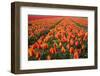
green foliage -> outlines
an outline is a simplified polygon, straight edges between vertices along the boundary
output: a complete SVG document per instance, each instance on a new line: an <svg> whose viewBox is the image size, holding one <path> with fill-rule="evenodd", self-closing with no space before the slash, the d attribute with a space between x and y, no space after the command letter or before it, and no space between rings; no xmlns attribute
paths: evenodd
<svg viewBox="0 0 100 76"><path fill-rule="evenodd" d="M28 38L28 45L34 44L37 39L37 37L36 36Z"/></svg>

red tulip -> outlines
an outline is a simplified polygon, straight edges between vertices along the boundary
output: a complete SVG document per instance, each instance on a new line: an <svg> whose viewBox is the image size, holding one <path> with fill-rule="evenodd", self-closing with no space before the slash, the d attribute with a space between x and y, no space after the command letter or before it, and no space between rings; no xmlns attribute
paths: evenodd
<svg viewBox="0 0 100 76"><path fill-rule="evenodd" d="M79 55L80 53L81 55L81 49L77 49Z"/></svg>
<svg viewBox="0 0 100 76"><path fill-rule="evenodd" d="M56 43L53 44L54 46L55 49L57 46L57 44Z"/></svg>
<svg viewBox="0 0 100 76"><path fill-rule="evenodd" d="M33 50L34 49L37 48L37 43L36 43L32 45Z"/></svg>
<svg viewBox="0 0 100 76"><path fill-rule="evenodd" d="M37 47L39 49L41 49L42 48L40 44L38 44Z"/></svg>
<svg viewBox="0 0 100 76"><path fill-rule="evenodd" d="M42 44L42 41L40 40L39 39L38 44Z"/></svg>
<svg viewBox="0 0 100 76"><path fill-rule="evenodd" d="M64 37L63 36L61 40L63 41L61 42L66 42L67 40L65 36Z"/></svg>
<svg viewBox="0 0 100 76"><path fill-rule="evenodd" d="M54 53L58 52L57 51L56 47L53 48Z"/></svg>

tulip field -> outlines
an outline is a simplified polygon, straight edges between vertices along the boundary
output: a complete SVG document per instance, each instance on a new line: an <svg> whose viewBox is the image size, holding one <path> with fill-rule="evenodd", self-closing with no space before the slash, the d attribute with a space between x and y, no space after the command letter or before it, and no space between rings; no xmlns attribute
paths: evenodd
<svg viewBox="0 0 100 76"><path fill-rule="evenodd" d="M86 17L82 17L66 16L49 16L33 15L29 15L28 18L28 60L46 60L63 59L73 59L88 58L88 18Z"/></svg>

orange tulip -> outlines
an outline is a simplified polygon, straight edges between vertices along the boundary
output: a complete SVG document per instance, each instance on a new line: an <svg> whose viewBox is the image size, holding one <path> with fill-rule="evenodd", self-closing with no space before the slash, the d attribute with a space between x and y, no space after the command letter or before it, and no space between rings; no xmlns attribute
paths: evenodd
<svg viewBox="0 0 100 76"><path fill-rule="evenodd" d="M79 57L78 52L76 50L74 53L74 59L78 59Z"/></svg>
<svg viewBox="0 0 100 76"><path fill-rule="evenodd" d="M36 58L39 59L40 59L40 52L36 52Z"/></svg>
<svg viewBox="0 0 100 76"><path fill-rule="evenodd" d="M54 49L52 48L50 48L50 54L54 54Z"/></svg>
<svg viewBox="0 0 100 76"><path fill-rule="evenodd" d="M31 48L29 48L28 51L29 56L33 56L35 54L35 50Z"/></svg>
<svg viewBox="0 0 100 76"><path fill-rule="evenodd" d="M82 43L82 49L86 48L85 47L84 43L83 45Z"/></svg>
<svg viewBox="0 0 100 76"><path fill-rule="evenodd" d="M62 54L63 53L67 52L66 51L66 50L63 46L61 49Z"/></svg>
<svg viewBox="0 0 100 76"><path fill-rule="evenodd" d="M59 46L62 47L62 43L60 41Z"/></svg>
<svg viewBox="0 0 100 76"><path fill-rule="evenodd" d="M48 48L48 44L47 43L43 43L42 46L43 49L47 49Z"/></svg>
<svg viewBox="0 0 100 76"><path fill-rule="evenodd" d="M40 41L39 39L38 44L40 44L41 46L42 42L41 39Z"/></svg>
<svg viewBox="0 0 100 76"><path fill-rule="evenodd" d="M69 51L72 55L74 52L74 48L72 47L70 47Z"/></svg>

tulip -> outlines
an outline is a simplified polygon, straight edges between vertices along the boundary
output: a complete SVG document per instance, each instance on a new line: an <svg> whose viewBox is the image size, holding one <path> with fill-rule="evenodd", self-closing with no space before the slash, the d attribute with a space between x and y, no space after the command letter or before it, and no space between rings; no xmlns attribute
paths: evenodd
<svg viewBox="0 0 100 76"><path fill-rule="evenodd" d="M37 48L37 43L36 43L32 45L33 50L34 49Z"/></svg>
<svg viewBox="0 0 100 76"><path fill-rule="evenodd" d="M70 47L70 45L68 43L66 47L68 50Z"/></svg>
<svg viewBox="0 0 100 76"><path fill-rule="evenodd" d="M72 38L70 41L70 45L74 45L74 40Z"/></svg>
<svg viewBox="0 0 100 76"><path fill-rule="evenodd" d="M75 37L76 36L72 34L71 38L72 36L73 40Z"/></svg>
<svg viewBox="0 0 100 76"><path fill-rule="evenodd" d="M62 47L62 43L60 41L59 46Z"/></svg>
<svg viewBox="0 0 100 76"><path fill-rule="evenodd" d="M66 42L67 40L65 36L61 39L63 41L61 42Z"/></svg>
<svg viewBox="0 0 100 76"><path fill-rule="evenodd" d="M43 43L42 46L43 49L47 49L48 48L48 44L47 43Z"/></svg>
<svg viewBox="0 0 100 76"><path fill-rule="evenodd" d="M74 53L74 59L78 59L79 57L78 52L76 50Z"/></svg>
<svg viewBox="0 0 100 76"><path fill-rule="evenodd" d="M70 47L69 51L72 55L74 52L74 48L72 47Z"/></svg>
<svg viewBox="0 0 100 76"><path fill-rule="evenodd" d="M66 50L63 46L61 49L62 54L63 53L67 52L66 51Z"/></svg>
<svg viewBox="0 0 100 76"><path fill-rule="evenodd" d="M34 55L35 54L35 50L31 48L29 48L28 51L28 53L30 57Z"/></svg>
<svg viewBox="0 0 100 76"><path fill-rule="evenodd" d="M54 48L58 47L57 46L56 42L55 44L54 42Z"/></svg>
<svg viewBox="0 0 100 76"><path fill-rule="evenodd" d="M42 41L40 40L39 39L38 44L42 44Z"/></svg>
<svg viewBox="0 0 100 76"><path fill-rule="evenodd" d="M81 49L77 49L79 55L80 53L81 55Z"/></svg>
<svg viewBox="0 0 100 76"><path fill-rule="evenodd" d="M36 52L36 58L39 59L40 59L40 52Z"/></svg>
<svg viewBox="0 0 100 76"><path fill-rule="evenodd" d="M50 54L54 54L54 49L52 48L50 48Z"/></svg>
<svg viewBox="0 0 100 76"><path fill-rule="evenodd" d="M33 49L31 48L28 49L29 56L32 56L33 54L32 50L33 52Z"/></svg>
<svg viewBox="0 0 100 76"><path fill-rule="evenodd" d="M57 51L56 47L53 48L54 53L58 52Z"/></svg>
<svg viewBox="0 0 100 76"><path fill-rule="evenodd" d="M57 38L57 40L60 36L60 34L58 32L56 35L55 33L55 38Z"/></svg>
<svg viewBox="0 0 100 76"><path fill-rule="evenodd" d="M75 43L75 46L78 46L79 44L79 42L77 40Z"/></svg>
<svg viewBox="0 0 100 76"><path fill-rule="evenodd" d="M41 49L42 48L40 44L38 44L37 47L39 49Z"/></svg>
<svg viewBox="0 0 100 76"><path fill-rule="evenodd" d="M83 45L82 43L82 49L86 48L85 47L84 43Z"/></svg>

